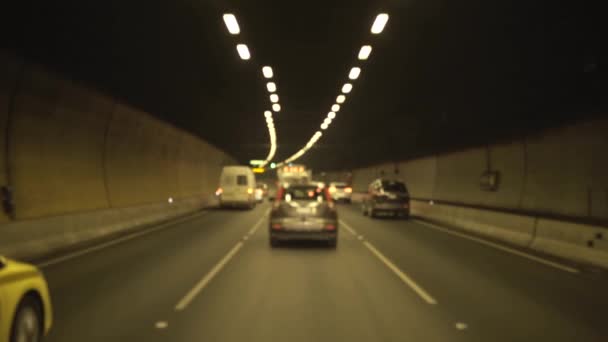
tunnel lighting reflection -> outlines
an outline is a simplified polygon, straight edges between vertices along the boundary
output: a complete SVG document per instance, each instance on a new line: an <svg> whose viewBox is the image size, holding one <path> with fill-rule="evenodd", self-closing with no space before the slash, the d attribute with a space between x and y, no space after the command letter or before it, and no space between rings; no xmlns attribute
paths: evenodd
<svg viewBox="0 0 608 342"><path fill-rule="evenodd" d="M173 203L173 198L169 197L171 198L168 198L168 203Z"/></svg>
<svg viewBox="0 0 608 342"><path fill-rule="evenodd" d="M335 104L331 107L331 111L334 112L338 112L340 109L340 105L336 104Z"/></svg>
<svg viewBox="0 0 608 342"><path fill-rule="evenodd" d="M280 104L276 103L272 105L272 107L273 111L278 112L282 111L281 110L281 108Z"/></svg>
<svg viewBox="0 0 608 342"><path fill-rule="evenodd" d="M320 126L322 130L324 130L328 128L328 125L326 123L322 123L324 124L320 124L322 125Z"/></svg>
<svg viewBox="0 0 608 342"><path fill-rule="evenodd" d="M273 82L268 82L266 86L267 86L267 90L272 93L276 92L277 90L276 84Z"/></svg>
<svg viewBox="0 0 608 342"><path fill-rule="evenodd" d="M389 15L385 13L380 13L382 14L378 14L371 28L371 33L375 34L379 34L383 31L385 26L389 19Z"/></svg>
<svg viewBox="0 0 608 342"><path fill-rule="evenodd" d="M229 13L223 15L223 19L226 26L228 30L231 34L236 35L240 33L240 29L236 18L233 14Z"/></svg>
<svg viewBox="0 0 608 342"><path fill-rule="evenodd" d="M265 111L264 114L265 117L268 118L272 118L272 112L270 111Z"/></svg>
<svg viewBox="0 0 608 342"><path fill-rule="evenodd" d="M350 93L353 87L352 84L348 83L346 83L342 88L342 93L346 94Z"/></svg>
<svg viewBox="0 0 608 342"><path fill-rule="evenodd" d="M338 97L337 95L336 102L339 104L341 104L345 102L346 97L343 95L339 95Z"/></svg>
<svg viewBox="0 0 608 342"><path fill-rule="evenodd" d="M271 94L270 97L270 101L273 103L277 103L279 100L279 98L277 94Z"/></svg>
<svg viewBox="0 0 608 342"><path fill-rule="evenodd" d="M269 79L273 77L273 69L269 66L264 66L262 69L262 70L264 77Z"/></svg>
<svg viewBox="0 0 608 342"><path fill-rule="evenodd" d="M327 117L331 119L334 119L336 117L336 113L334 112L329 112Z"/></svg>
<svg viewBox="0 0 608 342"><path fill-rule="evenodd" d="M247 45L243 44L238 44L237 47L237 51L241 59L245 60L249 60L251 57L251 55Z"/></svg>
<svg viewBox="0 0 608 342"><path fill-rule="evenodd" d="M367 60L371 54L372 48L370 45L364 45L366 46L362 46L358 55L358 59L361 60Z"/></svg>
<svg viewBox="0 0 608 342"><path fill-rule="evenodd" d="M349 79L354 80L358 79L359 75L360 77L361 69L358 67L354 67L350 70L349 75Z"/></svg>

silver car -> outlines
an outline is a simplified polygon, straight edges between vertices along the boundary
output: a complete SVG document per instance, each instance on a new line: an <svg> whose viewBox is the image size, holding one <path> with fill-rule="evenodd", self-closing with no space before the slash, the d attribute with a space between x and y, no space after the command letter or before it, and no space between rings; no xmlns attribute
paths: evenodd
<svg viewBox="0 0 608 342"><path fill-rule="evenodd" d="M335 248L337 244L338 230L338 222L336 208L326 188L321 188L317 184L307 185L294 185L284 184L278 191L270 216L269 236L271 246L275 247L279 245L281 241L290 240L316 240L325 241L330 247Z"/></svg>

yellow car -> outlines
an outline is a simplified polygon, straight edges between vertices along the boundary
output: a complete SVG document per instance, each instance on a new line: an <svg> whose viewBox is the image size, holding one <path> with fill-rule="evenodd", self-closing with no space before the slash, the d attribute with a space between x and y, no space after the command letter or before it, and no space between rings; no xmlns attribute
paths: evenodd
<svg viewBox="0 0 608 342"><path fill-rule="evenodd" d="M52 311L48 287L45 279L41 272L34 266L14 261L0 256L0 342L38 342L49 332L52 324Z"/></svg>

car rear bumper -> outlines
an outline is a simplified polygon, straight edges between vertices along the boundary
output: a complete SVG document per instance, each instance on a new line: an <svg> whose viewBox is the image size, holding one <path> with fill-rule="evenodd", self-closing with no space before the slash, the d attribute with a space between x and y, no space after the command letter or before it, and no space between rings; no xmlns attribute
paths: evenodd
<svg viewBox="0 0 608 342"><path fill-rule="evenodd" d="M283 240L306 240L325 241L337 239L337 230L329 231L309 231L287 230L284 229L280 230L271 230L270 235L272 239Z"/></svg>

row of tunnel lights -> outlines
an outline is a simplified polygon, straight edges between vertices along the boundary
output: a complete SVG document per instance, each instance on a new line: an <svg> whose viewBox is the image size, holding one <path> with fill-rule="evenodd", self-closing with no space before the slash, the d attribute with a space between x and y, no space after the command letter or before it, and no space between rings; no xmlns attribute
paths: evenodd
<svg viewBox="0 0 608 342"><path fill-rule="evenodd" d="M270 139L270 148L267 156L260 167L263 167L273 159L277 149L277 138L272 111L278 114L281 110L281 106L279 102L279 97L277 93L277 84L273 81L274 73L272 67L263 65L262 70L263 77L269 80L266 85L273 111L267 110L264 113ZM222 16L229 33L233 35L240 35L240 27L235 15L231 13L227 13ZM236 45L237 52L242 60L247 60L251 59L251 54L247 45L242 43Z"/></svg>
<svg viewBox="0 0 608 342"><path fill-rule="evenodd" d="M358 79L362 71L360 67L356 66L351 68L348 76L349 81L342 86L340 94L336 97L336 101L332 106L326 117L320 126L321 131L316 131L305 146L284 161L277 165L280 166L290 163L300 158L309 150L310 150L321 137L324 130L328 129L340 110L341 105L343 105L346 100L346 95L350 93L353 88L353 84L351 83ZM382 32L388 21L389 15L385 13L382 13L377 15L370 30L372 34L376 35ZM357 57L359 61L365 61L370 57L372 50L371 45L363 45L360 50Z"/></svg>
<svg viewBox="0 0 608 342"><path fill-rule="evenodd" d="M344 84L341 90L341 94L336 97L336 103L331 106L331 110L323 122L320 126L321 130L327 130L339 111L341 106L346 100L346 95L352 91L353 86L350 82ZM268 154L261 167L263 167L273 159L276 152L277 146L276 130L274 123L272 112L267 110L264 114L267 124L271 146ZM305 154L322 136L322 131L316 131L304 147L284 161L278 164L278 166L293 162ZM277 87L275 82L269 81L266 85L272 105L273 112L280 112L281 108L277 91ZM377 15L370 29L371 33L376 35L382 32L388 21L390 15L382 13ZM224 22L230 34L235 35L240 34L240 27L234 14L226 13L223 17ZM252 57L247 44L237 44L237 51L241 59L248 60ZM363 45L358 54L358 60L363 61L368 59L373 48L369 45ZM348 76L351 81L357 80L361 73L361 67L352 67ZM263 66L262 71L265 78L271 80L274 76L273 69L269 66Z"/></svg>

